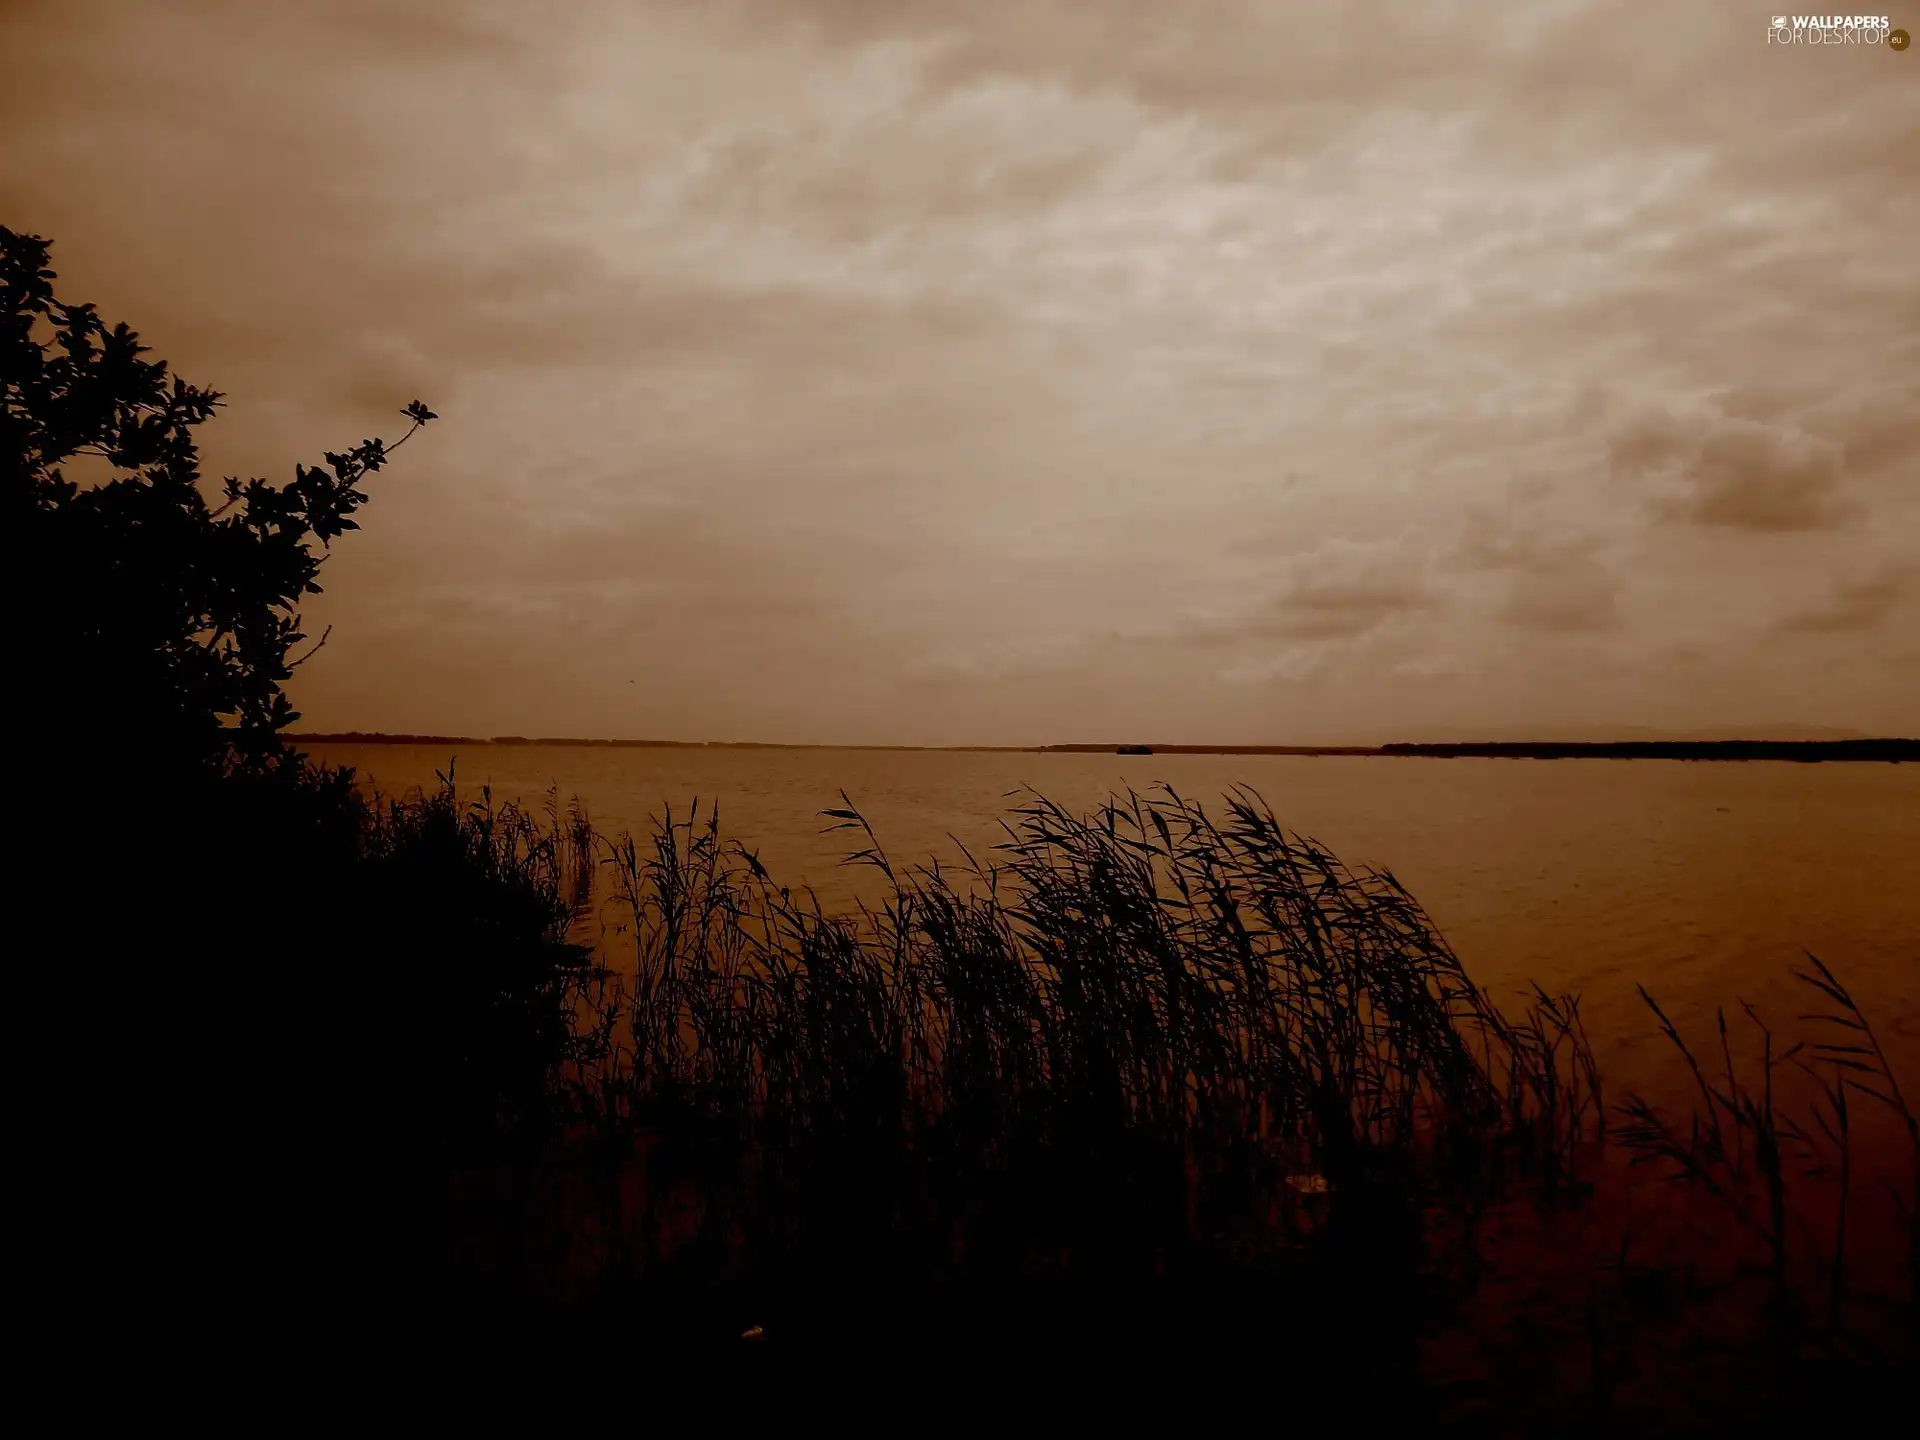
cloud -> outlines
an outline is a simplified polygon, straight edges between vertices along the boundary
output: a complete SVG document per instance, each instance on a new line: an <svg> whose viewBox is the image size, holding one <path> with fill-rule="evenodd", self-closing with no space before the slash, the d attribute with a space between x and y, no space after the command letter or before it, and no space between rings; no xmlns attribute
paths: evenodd
<svg viewBox="0 0 1920 1440"><path fill-rule="evenodd" d="M1563 565L1549 569L1525 569L1513 575L1505 603L1499 612L1502 618L1521 626L1562 633L1582 633L1609 630L1618 621L1618 591L1616 578L1589 554L1574 551Z"/></svg>
<svg viewBox="0 0 1920 1440"><path fill-rule="evenodd" d="M1670 414L1641 418L1618 431L1609 442L1608 457L1614 476L1643 485L1656 514L1690 523L1756 532L1791 532L1833 528L1855 512L1845 489L1846 455L1844 446L1804 431L1722 416L1682 418Z"/></svg>
<svg viewBox="0 0 1920 1440"><path fill-rule="evenodd" d="M0 6L0 213L54 238L64 291L134 325L190 379L229 391L232 405L204 437L211 472L271 473L385 426L417 394L445 416L383 477L365 530L333 560L315 616L336 634L298 683L311 722L330 726L916 740L1061 738L1122 715L1169 739L1230 721L1240 738L1535 713L1678 724L1703 662L1676 657L1675 632L1713 663L1714 723L1802 695L1839 709L1798 717L1882 730L1920 707L1896 622L1869 625L1884 551L1920 548L1920 296L1893 257L1920 224L1899 138L1920 125L1920 88L1883 53L1770 54L1762 16L1671 6L1656 38L1626 0L1555 0L1491 18L1467 5L1152 0L1116 8L1053 0L738 0L722 7L593 0L558 8L372 0L300 8L220 0L67 0ZM657 699L629 711L636 669Z"/></svg>
<svg viewBox="0 0 1920 1440"><path fill-rule="evenodd" d="M1179 631L1179 638L1218 644L1276 640L1305 643L1355 640L1442 602L1429 577L1425 554L1400 542L1358 542L1333 540L1290 561L1286 580L1271 597L1254 609L1226 617L1191 622Z"/></svg>
<svg viewBox="0 0 1920 1440"><path fill-rule="evenodd" d="M1783 632L1807 635L1852 634L1871 632L1883 627L1897 609L1915 593L1920 567L1910 563L1891 567L1877 575L1841 583L1823 603L1788 616L1779 626Z"/></svg>
<svg viewBox="0 0 1920 1440"><path fill-rule="evenodd" d="M1395 546L1333 543L1298 562L1288 586L1274 606L1272 621L1276 634L1309 639L1349 638L1364 634L1397 617L1424 608L1436 600L1422 560Z"/></svg>
<svg viewBox="0 0 1920 1440"><path fill-rule="evenodd" d="M1541 510L1557 501L1553 488L1536 484L1515 485L1516 497L1524 493L1524 506L1517 520L1511 509L1503 516L1489 508L1471 509L1443 560L1448 569L1493 578L1499 591L1493 617L1516 627L1564 635L1607 631L1620 625L1621 576L1609 556L1609 537Z"/></svg>
<svg viewBox="0 0 1920 1440"><path fill-rule="evenodd" d="M1868 403L1838 417L1834 425L1844 449L1847 472L1857 477L1876 477L1911 492L1920 476L1920 384L1890 385L1866 397Z"/></svg>

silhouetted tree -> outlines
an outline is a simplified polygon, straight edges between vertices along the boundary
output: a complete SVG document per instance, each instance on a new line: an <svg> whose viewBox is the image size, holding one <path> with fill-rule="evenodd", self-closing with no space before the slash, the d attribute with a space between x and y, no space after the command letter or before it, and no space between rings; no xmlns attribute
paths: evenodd
<svg viewBox="0 0 1920 1440"><path fill-rule="evenodd" d="M277 486L256 478L203 488L194 436L221 398L170 373L124 324L107 327L91 306L56 299L47 240L0 226L0 540L12 689L3 724L16 804L32 828L4 867L16 1060L30 1072L22 1123L28 1203L44 1224L34 1243L58 1269L57 1305L87 1328L192 1287L231 1306L296 1307L383 1222L349 1214L355 1170L397 1151L383 1114L419 1118L426 1064L409 1064L408 1045L433 1058L473 1048L451 1031L486 1007L468 1002L457 1021L435 1028L436 988L459 969L420 914L446 898L393 883L396 861L348 772L314 771L281 741L296 715L283 686L313 648L299 619L331 542L348 530L392 447L370 438ZM552 919L503 886L474 882L456 848L442 892L462 884L467 924L538 954L553 954ZM461 993L496 984L498 964L482 967ZM417 400L404 409L413 431L436 417Z"/></svg>
<svg viewBox="0 0 1920 1440"><path fill-rule="evenodd" d="M301 660L300 599L320 590L317 578L327 545L355 524L364 478L383 467L391 448L376 438L325 458L327 468L299 466L290 485L227 478L217 507L203 493L193 430L212 416L221 396L170 375L123 322L108 330L92 306L55 299L48 241L0 226L0 494L21 651L14 674L29 687L28 707L40 726L92 747L108 736L134 740L148 764L258 768L282 753L277 734L298 717L282 687ZM435 415L417 400L403 411L412 424L401 443ZM104 467L107 477L91 485L73 477L76 462Z"/></svg>
<svg viewBox="0 0 1920 1440"><path fill-rule="evenodd" d="M547 1129L554 1070L570 1053L576 987L591 975L588 950L568 940L586 832L541 825L513 805L467 804L452 791L375 806L354 787L352 771L314 767L281 740L296 717L283 685L317 646L304 634L298 608L394 447L370 438L277 486L256 478L203 488L194 436L221 398L171 375L125 324L107 328L91 306L56 299L47 241L0 227L0 557L13 692L1 723L29 843L0 865L6 892L14 1050L29 1072L20 1143L35 1259L54 1266L45 1313L67 1317L92 1352L115 1321L201 1347L323 1338L344 1305L347 1335L406 1320L404 1298L431 1301L435 1242L413 1204L439 1167ZM416 400L400 443L436 416ZM189 1294L201 1328L182 1330L177 1309Z"/></svg>

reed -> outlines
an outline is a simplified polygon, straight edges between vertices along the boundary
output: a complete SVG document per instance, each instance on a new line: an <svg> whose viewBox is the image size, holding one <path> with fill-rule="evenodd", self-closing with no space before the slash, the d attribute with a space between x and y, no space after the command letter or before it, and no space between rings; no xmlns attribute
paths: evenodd
<svg viewBox="0 0 1920 1440"><path fill-rule="evenodd" d="M896 865L850 801L824 814L850 840L848 863L872 867L879 897L842 916L779 885L754 854L725 841L715 809L664 814L645 843L630 835L604 847L616 912L601 983L563 1087L584 1131L646 1153L641 1214L616 1218L618 1253L657 1268L702 1246L744 1265L812 1250L867 1254L935 1285L1127 1285L1219 1264L1333 1264L1409 1294L1424 1253L1423 1214L1484 1204L1516 1175L1549 1190L1572 1183L1575 1151L1604 1131L1599 1079L1574 999L1537 992L1522 1017L1509 1020L1473 983L1419 905L1389 873L1351 869L1311 839L1287 831L1253 791L1232 791L1220 815L1167 789L1117 797L1083 817L1031 792L1018 796L996 848L953 867Z"/></svg>
<svg viewBox="0 0 1920 1440"><path fill-rule="evenodd" d="M848 914L781 885L753 853L727 841L715 807L666 811L645 836L597 841L606 929L593 981L571 991L572 1047L552 1077L555 1115L592 1157L561 1201L572 1257L616 1332L750 1344L787 1357L902 1345L957 1366L990 1335L1002 1357L1044 1345L1061 1375L1068 1353L1154 1350L1195 1377L1285 1351L1290 1374L1342 1375L1384 1398L1411 1394L1427 1340L1451 1327L1518 1327L1488 1353L1558 1331L1586 1369L1558 1397L1601 1418L1649 1414L1693 1383L1786 1406L1792 1386L1894 1374L1884 1331L1861 1322L1868 1190L1904 1224L1909 1273L1920 1149L1904 1094L1872 1026L1832 971L1814 959L1799 978L1823 1002L1802 1020L1820 1033L1787 1045L1750 1009L1751 1059L1723 1018L1716 1065L1705 1064L1650 996L1651 1013L1690 1066L1698 1112L1674 1114L1637 1094L1610 1106L1577 998L1535 990L1505 1010L1476 986L1430 920L1392 874L1347 866L1243 789L1214 810L1164 789L1116 796L1085 815L1026 791L1014 797L997 846L954 863L898 864L849 800L822 815L874 881ZM1757 1248L1774 1340L1737 1341L1690 1372L1665 1336L1674 1304L1705 1334L1731 1312L1695 1285L1712 1245L1673 1258L1646 1248L1613 1191L1592 1205L1607 1143L1728 1212ZM1546 1316L1467 1308L1491 1248L1562 1292ZM1863 1105L1897 1120L1913 1173L1888 1189L1860 1149ZM1503 1359L1511 1375L1554 1369Z"/></svg>
<svg viewBox="0 0 1920 1440"><path fill-rule="evenodd" d="M1777 1339L1856 1351L1885 1337L1889 1304L1906 1309L1908 1329L1920 1311L1915 1255L1920 1255L1920 1128L1877 1033L1846 986L1826 964L1809 953L1806 967L1791 972L1815 1000L1814 1008L1797 1015L1805 1036L1784 1046L1755 1006L1740 1002L1751 1040L1737 1047L1723 1008L1715 1014L1717 1061L1703 1059L1649 993L1640 991L1661 1031L1685 1063L1696 1103L1679 1113L1636 1094L1625 1102L1617 1137L1637 1166L1652 1166L1667 1179L1703 1196L1758 1252ZM1881 1241L1891 1220L1904 1260L1902 1284L1873 1263L1862 1277L1855 1262L1861 1231L1878 1221ZM1863 1106L1893 1122L1897 1137L1891 1167L1884 1144L1863 1155ZM1887 1246L1877 1242L1866 1253L1884 1258ZM1880 1182L1863 1194L1862 1178Z"/></svg>
<svg viewBox="0 0 1920 1440"><path fill-rule="evenodd" d="M1880 1038L1835 973L1809 959L1810 1039L1783 1045L1756 1010L1742 1011L1752 1047L1722 1018L1713 1063L1647 998L1696 1087L1693 1114L1634 1096L1610 1110L1577 998L1537 990L1506 1010L1476 986L1425 913L1391 874L1349 867L1242 789L1212 810L1170 790L1116 796L1086 815L1022 792L992 849L949 866L897 864L850 801L823 816L873 878L867 902L835 915L726 838L714 807L665 812L646 836L606 840L555 792L533 808L460 793L450 766L436 789L391 799L359 796L349 772L307 770L223 781L191 848L203 863L215 843L245 904L206 929L227 975L259 976L225 1008L256 1053L234 1109L281 1166L249 1191L262 1247L314 1225L331 1233L297 1283L316 1296L375 1286L478 1348L536 1343L561 1313L656 1356L689 1344L819 1362L846 1351L928 1357L954 1375L983 1347L1002 1361L1044 1349L1054 1382L1085 1374L1084 1357L1156 1353L1163 1379L1218 1384L1237 1365L1362 1384L1382 1404L1413 1403L1436 1334L1553 1331L1517 1310L1469 1308L1482 1274L1554 1260L1594 1416L1632 1416L1665 1345L1645 1297L1669 1293L1718 1316L1590 1198L1603 1140L1729 1214L1760 1256L1775 1343L1741 1351L1744 1377L1893 1374L1868 1232L1875 1206L1903 1224L1910 1306L1920 1137ZM1888 1187L1862 1148L1868 1113L1896 1124L1910 1171ZM305 913L270 973L251 959L258 934ZM286 1032L237 1024L253 1012L290 1017ZM1514 1213L1543 1216L1515 1250Z"/></svg>

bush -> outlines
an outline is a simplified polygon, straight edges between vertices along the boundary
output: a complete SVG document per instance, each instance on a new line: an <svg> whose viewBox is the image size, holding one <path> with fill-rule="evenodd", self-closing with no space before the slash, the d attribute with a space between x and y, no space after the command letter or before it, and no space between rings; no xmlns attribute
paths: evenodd
<svg viewBox="0 0 1920 1440"><path fill-rule="evenodd" d="M170 375L124 324L109 329L90 306L55 299L47 241L0 227L0 529L18 690L6 718L26 833L7 871L19 1020L34 1099L22 1117L32 1205L62 1276L51 1309L86 1327L190 1293L320 1323L316 1297L377 1277L409 1249L412 1179L434 1156L532 1133L543 1122L586 952L565 939L573 904L565 834L509 806L462 809L451 792L376 805L357 793L351 772L314 770L280 738L297 715L282 686L313 653L297 609L393 448L374 438L297 470L290 484L225 479L217 505L203 494L194 431L214 415L220 396ZM404 441L435 415L415 400Z"/></svg>
<svg viewBox="0 0 1920 1440"><path fill-rule="evenodd" d="M281 686L302 661L299 600L316 592L325 546L357 524L352 517L367 497L358 484L385 465L391 447L376 438L327 457L327 468L300 466L287 486L227 478L220 506L210 506L202 490L193 431L212 417L220 395L188 384L153 360L125 323L108 330L91 307L54 298L47 241L0 227L0 497L24 674L37 692L39 737L90 761L133 745L149 768L260 766L282 755L277 734L298 717ZM401 444L434 414L416 400L404 412L413 424ZM76 464L106 472L99 484L83 484L66 472Z"/></svg>

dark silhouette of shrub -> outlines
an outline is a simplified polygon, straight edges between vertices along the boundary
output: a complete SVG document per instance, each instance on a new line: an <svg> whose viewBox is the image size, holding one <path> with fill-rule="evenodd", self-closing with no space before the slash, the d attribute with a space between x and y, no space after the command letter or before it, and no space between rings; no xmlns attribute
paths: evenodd
<svg viewBox="0 0 1920 1440"><path fill-rule="evenodd" d="M215 502L203 490L194 435L220 401L148 357L135 332L55 296L47 241L0 226L0 503L15 693L5 732L32 838L7 872L26 1063L46 1095L26 1121L30 1192L59 1275L57 1311L86 1328L191 1294L228 1339L268 1314L324 1325L322 1297L390 1278L415 1247L409 1179L442 1154L533 1133L543 1121L551 1071L567 1057L572 990L589 957L565 937L576 907L570 833L509 806L462 806L453 793L372 803L347 771L312 767L280 737L297 715L283 685L318 646L304 635L298 608L394 447L372 438L296 471L291 483L226 479ZM415 400L403 441L436 416Z"/></svg>
<svg viewBox="0 0 1920 1440"><path fill-rule="evenodd" d="M22 589L21 668L41 686L41 724L74 740L136 739L147 763L257 766L279 755L278 732L297 718L282 687L301 660L300 598L318 592L322 550L355 524L365 478L383 467L391 448L375 438L326 457L326 468L299 466L290 485L227 478L217 508L202 491L194 429L212 417L221 397L168 374L124 323L108 329L90 305L59 302L53 294L48 241L0 227L0 482L11 573ZM88 486L66 472L90 461L107 468L109 478ZM417 400L404 410L413 426L396 446L436 416Z"/></svg>

